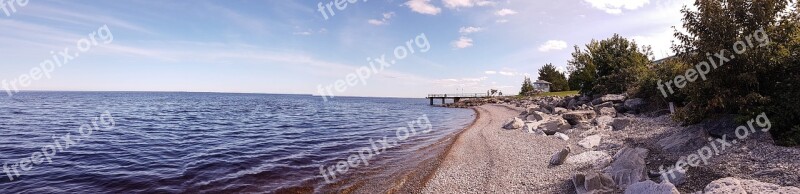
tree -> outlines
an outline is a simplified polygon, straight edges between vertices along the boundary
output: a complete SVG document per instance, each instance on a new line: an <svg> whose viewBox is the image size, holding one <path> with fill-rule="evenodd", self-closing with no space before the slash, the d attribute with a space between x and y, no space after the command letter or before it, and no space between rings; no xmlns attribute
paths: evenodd
<svg viewBox="0 0 800 194"><path fill-rule="evenodd" d="M529 77L525 77L519 95L525 96L529 96L534 94L535 93L533 85Z"/></svg>
<svg viewBox="0 0 800 194"><path fill-rule="evenodd" d="M556 70L555 66L551 64L547 64L539 69L539 79L546 81L551 83L551 91L555 92L562 91L566 91L570 89L569 85L568 85L566 77L563 73Z"/></svg>
<svg viewBox="0 0 800 194"><path fill-rule="evenodd" d="M587 45L585 50L580 50L576 45L574 54L572 53L573 58L568 63L570 67L573 85L580 85L581 94L614 94L625 93L636 86L644 73L648 72L647 65L651 63L648 57L651 53L650 46L639 47L634 41L630 41L615 33L613 37L599 41L593 40Z"/></svg>
<svg viewBox="0 0 800 194"><path fill-rule="evenodd" d="M763 112L767 113L773 125L770 131L778 142L785 145L800 145L800 127L797 123L800 118L800 102L796 99L800 94L800 58L800 24L797 10L789 9L789 5L797 5L797 1L775 0L725 0L713 1L701 0L695 2L696 9L682 9L685 33L676 31L677 44L673 48L677 55L688 64L717 63L714 68L705 75L705 79L685 85L687 105L679 110L678 119L691 124L719 114L739 114L739 120L748 120ZM718 52L727 58L723 59L717 56Z"/></svg>

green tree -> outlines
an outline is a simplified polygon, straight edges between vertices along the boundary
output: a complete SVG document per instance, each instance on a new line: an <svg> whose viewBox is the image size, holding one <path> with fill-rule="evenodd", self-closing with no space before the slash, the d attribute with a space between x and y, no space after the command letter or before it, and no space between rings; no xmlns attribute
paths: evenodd
<svg viewBox="0 0 800 194"><path fill-rule="evenodd" d="M687 105L680 110L678 119L690 123L695 123L718 114L739 114L741 120L751 119L762 112L767 113L773 125L770 131L778 142L787 145L800 145L800 125L796 124L800 117L800 101L796 101L800 93L800 67L800 31L797 10L790 9L789 5L797 5L797 1L777 0L698 0L694 5L697 9L682 9L685 33L676 31L677 44L673 48L680 58L690 65L713 61L717 66L706 75L707 79L689 83L685 87L687 98ZM728 59L717 58L718 52L723 56Z"/></svg>
<svg viewBox="0 0 800 194"><path fill-rule="evenodd" d="M572 85L580 85L580 91L584 94L616 94L628 92L636 87L639 81L648 70L647 65L652 62L648 57L652 53L649 46L644 46L640 48L635 42L624 38L614 33L613 37L600 41L592 40L583 51L576 45L575 50L572 54L573 58L568 63L571 74L570 78Z"/></svg>
<svg viewBox="0 0 800 194"><path fill-rule="evenodd" d="M525 77L519 95L524 96L529 96L534 94L535 92L533 86L529 77Z"/></svg>
<svg viewBox="0 0 800 194"><path fill-rule="evenodd" d="M562 91L566 91L570 89L565 75L557 70L554 65L550 64L546 64L541 68L539 70L539 79L546 81L551 83L551 91L555 92Z"/></svg>

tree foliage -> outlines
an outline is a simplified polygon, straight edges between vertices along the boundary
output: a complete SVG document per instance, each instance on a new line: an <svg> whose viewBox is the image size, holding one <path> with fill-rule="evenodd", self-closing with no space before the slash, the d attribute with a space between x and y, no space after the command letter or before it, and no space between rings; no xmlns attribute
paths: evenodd
<svg viewBox="0 0 800 194"><path fill-rule="evenodd" d="M551 92L566 91L570 90L565 74L557 70L554 65L550 64L546 64L541 68L539 70L539 79L546 81L551 83Z"/></svg>
<svg viewBox="0 0 800 194"><path fill-rule="evenodd" d="M686 96L686 106L681 110L678 118L688 123L695 123L718 114L739 114L741 119L750 119L762 112L766 112L772 121L773 127L771 131L780 142L789 145L797 145L800 141L800 131L796 121L800 118L800 101L796 100L800 92L800 67L800 32L797 11L789 9L789 5L796 5L794 1L778 0L699 0L693 5L698 9L683 8L685 34L676 31L677 44L672 48L684 62L691 64L699 64L705 61L721 62L714 54L723 53L731 59L723 64L719 64L706 75L707 79L687 84L683 91ZM744 52L738 53L735 48L740 41L745 43L746 48ZM759 39L756 32L762 32L762 38L766 35L768 39Z"/></svg>
<svg viewBox="0 0 800 194"><path fill-rule="evenodd" d="M640 47L634 42L615 34L613 37L600 41L592 40L583 51L576 45L575 50L572 54L572 59L568 62L571 75L569 83L574 86L579 86L581 93L586 94L618 94L627 92L631 89L635 88L644 74L648 71L647 66L651 62L648 56L652 54L649 46Z"/></svg>
<svg viewBox="0 0 800 194"><path fill-rule="evenodd" d="M534 94L535 92L533 85L529 77L525 77L519 95L525 96L529 96Z"/></svg>

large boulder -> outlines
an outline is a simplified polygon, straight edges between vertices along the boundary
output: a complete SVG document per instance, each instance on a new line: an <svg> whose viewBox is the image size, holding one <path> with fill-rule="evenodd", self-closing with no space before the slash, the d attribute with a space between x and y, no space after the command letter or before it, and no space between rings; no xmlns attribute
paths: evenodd
<svg viewBox="0 0 800 194"><path fill-rule="evenodd" d="M575 164L589 164L595 169L601 169L607 167L610 163L612 159L610 155L605 152L601 151L589 151L573 156L567 159L566 163Z"/></svg>
<svg viewBox="0 0 800 194"><path fill-rule="evenodd" d="M738 126L735 121L735 115L729 115L724 115L714 118L703 121L701 124L707 131L709 136L717 138L722 138L724 135L726 139L736 139L737 137L735 131Z"/></svg>
<svg viewBox="0 0 800 194"><path fill-rule="evenodd" d="M537 122L526 122L524 125L523 130L533 134L540 135L545 135L545 134L542 130L538 128L540 124Z"/></svg>
<svg viewBox="0 0 800 194"><path fill-rule="evenodd" d="M571 129L572 126L567 123L567 121L560 117L551 117L550 119L542 123L539 127L548 135L552 135L556 133L557 132L563 132L567 130Z"/></svg>
<svg viewBox="0 0 800 194"><path fill-rule="evenodd" d="M614 154L613 161L608 168L604 169L604 173L608 173L612 178L620 189L624 189L633 184L643 181L648 177L645 170L646 168L646 164L645 159L648 153L648 150L643 148L637 148L625 147Z"/></svg>
<svg viewBox="0 0 800 194"><path fill-rule="evenodd" d="M609 116L600 116L594 119L594 124L598 126L596 127L600 130L605 130L609 131L614 130L611 128L613 128L611 124L615 121L615 119Z"/></svg>
<svg viewBox="0 0 800 194"><path fill-rule="evenodd" d="M614 131L618 131L625 130L633 123L633 119L629 118L615 118L611 124L611 127L612 125Z"/></svg>
<svg viewBox="0 0 800 194"><path fill-rule="evenodd" d="M614 104L611 102L604 102L606 103L598 104L594 104L594 109L599 109L603 107L608 107L613 108Z"/></svg>
<svg viewBox="0 0 800 194"><path fill-rule="evenodd" d="M596 105L599 104L607 102L617 103L625 101L626 97L622 95L614 94L607 94L609 95L605 95L592 101L592 103Z"/></svg>
<svg viewBox="0 0 800 194"><path fill-rule="evenodd" d="M595 172L596 173L582 174L575 174L572 180L577 194L594 194L613 193L616 187L613 181L609 175Z"/></svg>
<svg viewBox="0 0 800 194"><path fill-rule="evenodd" d="M727 177L713 181L706 186L704 190L704 194L727 194L731 193L738 194L757 193L794 194L800 193L800 188L787 186L788 187L783 187L774 184L761 182L753 180L740 179L731 177Z"/></svg>
<svg viewBox="0 0 800 194"><path fill-rule="evenodd" d="M638 113L642 111L646 108L647 104L647 103L644 99L638 98L633 98L635 99L630 99L625 101L624 104L625 109L628 111L635 112L633 113Z"/></svg>
<svg viewBox="0 0 800 194"><path fill-rule="evenodd" d="M683 130L675 132L667 137L660 140L656 143L661 147L662 150L669 152L688 152L695 151L703 147L707 142L707 138L705 130L699 126L693 126Z"/></svg>
<svg viewBox="0 0 800 194"><path fill-rule="evenodd" d="M538 111L535 111L528 113L525 118L528 121L540 121L544 120L545 116L547 116L543 113Z"/></svg>
<svg viewBox="0 0 800 194"><path fill-rule="evenodd" d="M597 111L597 115L601 116L605 116L616 117L617 113L616 109L615 109L612 107L602 107L594 110Z"/></svg>
<svg viewBox="0 0 800 194"><path fill-rule="evenodd" d="M579 145L585 148L590 149L595 147L599 145L601 141L602 137L603 136L597 135L591 135L578 142L578 146Z"/></svg>
<svg viewBox="0 0 800 194"><path fill-rule="evenodd" d="M506 129L519 129L523 127L524 123L520 118L514 117L516 118L509 119L506 123L503 128Z"/></svg>
<svg viewBox="0 0 800 194"><path fill-rule="evenodd" d="M572 125L576 125L580 123L588 123L593 119L596 117L596 113L593 111L572 111L574 112L564 113L562 117L568 122Z"/></svg>
<svg viewBox="0 0 800 194"><path fill-rule="evenodd" d="M674 185L668 182L664 182L659 184L649 180L643 182L639 182L628 186L624 193L627 194L681 194Z"/></svg>
<svg viewBox="0 0 800 194"><path fill-rule="evenodd" d="M570 151L570 147L565 147L565 148L558 152L557 152L551 157L550 164L555 165L559 165L564 164L564 163L569 155Z"/></svg>

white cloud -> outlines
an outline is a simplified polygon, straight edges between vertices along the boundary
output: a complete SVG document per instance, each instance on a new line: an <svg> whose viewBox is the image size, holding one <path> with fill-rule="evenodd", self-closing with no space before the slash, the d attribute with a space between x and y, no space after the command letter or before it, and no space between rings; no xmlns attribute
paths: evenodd
<svg viewBox="0 0 800 194"><path fill-rule="evenodd" d="M467 26L469 27L461 27L459 31L459 33L464 34L462 35L467 35L472 33L479 32L483 30L483 28L477 27Z"/></svg>
<svg viewBox="0 0 800 194"><path fill-rule="evenodd" d="M396 14L393 12L387 12L389 13L384 13L382 14L383 18L379 19L372 19L368 20L368 23L374 25L385 25L389 23L389 20Z"/></svg>
<svg viewBox="0 0 800 194"><path fill-rule="evenodd" d="M496 23L505 23L509 22L509 20L503 19L499 19L501 20L496 20Z"/></svg>
<svg viewBox="0 0 800 194"><path fill-rule="evenodd" d="M510 72L500 71L498 72L500 75L509 76L513 76L517 73L513 72Z"/></svg>
<svg viewBox="0 0 800 194"><path fill-rule="evenodd" d="M510 9L502 9L498 11L495 14L495 15L500 16L514 15L518 13L518 12L515 11Z"/></svg>
<svg viewBox="0 0 800 194"><path fill-rule="evenodd" d="M583 0L592 5L592 7L602 10L610 14L621 14L624 9L630 10L634 10L640 8L649 3L649 0Z"/></svg>
<svg viewBox="0 0 800 194"><path fill-rule="evenodd" d="M405 3L412 11L423 14L432 15L436 15L440 13L441 12L441 8L435 6L430 3L431 0L409 0L409 1Z"/></svg>
<svg viewBox="0 0 800 194"><path fill-rule="evenodd" d="M493 75L498 73L495 71L485 71L484 73L489 75Z"/></svg>
<svg viewBox="0 0 800 194"><path fill-rule="evenodd" d="M559 40L549 40L538 48L539 51L544 52L550 51L553 50L561 50L567 47L567 43L563 41Z"/></svg>
<svg viewBox="0 0 800 194"><path fill-rule="evenodd" d="M453 9L460 7L465 7L484 6L492 6L497 4L496 2L485 0L443 0L443 4L444 3L446 7Z"/></svg>
<svg viewBox="0 0 800 194"><path fill-rule="evenodd" d="M467 48L473 46L473 40L470 38L462 36L457 40L452 42L453 47L460 49Z"/></svg>
<svg viewBox="0 0 800 194"><path fill-rule="evenodd" d="M483 84L480 83L484 81L485 81L489 78L484 76L485 77L469 78L464 78L454 79L456 78L444 79L434 80L433 82L438 85L442 87L475 87Z"/></svg>

